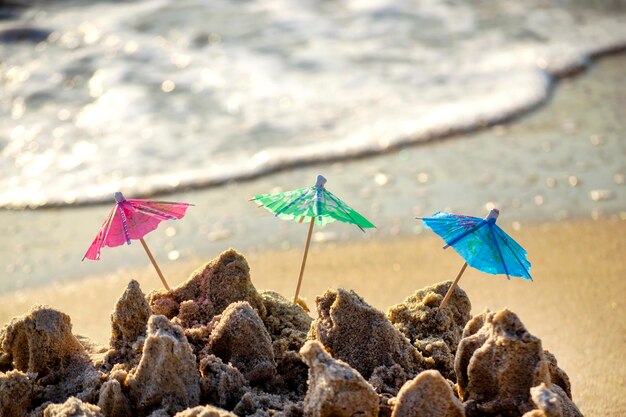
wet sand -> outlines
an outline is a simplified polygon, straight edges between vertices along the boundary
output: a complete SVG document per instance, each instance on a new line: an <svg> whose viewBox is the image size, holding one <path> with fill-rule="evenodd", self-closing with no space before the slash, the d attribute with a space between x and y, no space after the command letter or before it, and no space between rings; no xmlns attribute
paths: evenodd
<svg viewBox="0 0 626 417"><path fill-rule="evenodd" d="M563 222L528 225L517 231L506 230L529 251L534 282L490 276L468 269L460 284L472 301L472 314L478 314L486 308L496 310L507 307L515 311L531 333L541 338L544 347L555 354L560 366L570 375L574 400L586 416L614 416L626 414L626 398L622 395L626 384L626 368L624 364L626 324L626 304L623 299L626 289L626 257L626 220L571 220ZM309 258L302 291L310 306L314 307L314 297L329 287L354 289L369 303L382 310L401 301L417 289L453 277L463 263L454 251L441 251L441 241L432 235L424 234L416 237L387 238L359 243L313 243ZM115 302L131 278L138 279L145 292L159 287L158 276L147 267L142 269L95 277L63 285L59 284L7 294L0 297L0 322L4 323L13 316L26 312L33 303L46 303L67 313L72 317L75 333L84 335L106 344L110 329L109 315ZM258 289L270 288L288 296L293 293L301 255L300 248L287 251L265 252L248 256L253 283ZM173 286L181 282L203 261L196 260L169 264L163 269Z"/></svg>

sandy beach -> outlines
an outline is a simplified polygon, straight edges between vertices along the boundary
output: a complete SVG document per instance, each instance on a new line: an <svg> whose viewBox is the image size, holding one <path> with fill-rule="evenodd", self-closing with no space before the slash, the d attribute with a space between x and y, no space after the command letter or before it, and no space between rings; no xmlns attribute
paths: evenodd
<svg viewBox="0 0 626 417"><path fill-rule="evenodd" d="M525 246L531 255L533 282L486 275L470 269L459 283L472 300L472 314L478 314L486 308L493 310L508 308L516 312L531 333L542 339L543 347L556 355L560 366L570 375L574 400L586 416L618 416L626 413L626 400L623 394L626 378L626 369L622 359L626 351L624 342L626 307L622 297L626 292L624 277L626 273L626 222L622 220L573 220L564 222L529 225L518 231L507 230L514 238ZM461 264L460 258L452 250L442 251L440 240L434 236L423 235L356 243L313 244L303 285L303 296L314 310L314 298L328 288L345 288L355 290L370 304L383 311L406 298L419 288L454 277ZM106 345L110 332L110 314L115 302L131 278L138 279L145 293L158 288L158 277L147 268L130 272L95 277L63 285L56 285L8 294L0 298L0 322L5 322L13 316L24 313L35 303L47 304L70 315L75 333L84 335ZM288 297L293 292L299 264L300 250L267 252L249 257L253 285L260 289L273 289ZM182 281L206 259L167 265L164 271L174 286Z"/></svg>
<svg viewBox="0 0 626 417"><path fill-rule="evenodd" d="M233 411L238 400L249 407L237 415L252 415L263 407L243 395L281 395L278 417L316 415L304 398L318 395L312 380L339 374L340 385L365 368L360 388L378 392L371 397L377 411L400 397L400 371L414 378L437 369L456 384L467 417L523 413L540 404L530 404L529 388L552 383L559 374L542 375L551 359L538 348L536 336L570 377L573 402L586 417L626 416L626 164L626 78L623 45L622 6L575 1L558 4L503 2L498 5L427 2L414 10L403 2L394 13L377 4L343 15L342 8L314 6L307 14L279 6L273 12L223 0L224 16L196 1L108 3L70 1L75 8L23 9L27 35L46 34L41 43L6 42L6 26L0 25L0 55L10 58L0 66L5 117L0 124L0 149L3 159L0 200L0 219L0 328L36 305L47 305L71 316L72 332L111 349L110 361L72 337L65 315L43 307L0 332L0 417L45 406L80 400L110 416L174 416L166 395L144 404L140 398L170 376L200 379L174 395L181 410L190 404L214 404ZM403 323L381 315L390 309L423 288L455 278L464 261L414 218L444 211L482 217L492 208L500 209L499 225L527 250L534 282L489 275L469 268L461 280L455 307L439 310L425 302ZM100 262L79 262L114 201L103 205L114 186L130 198L145 196L194 204L183 220L165 222L145 238L172 287L191 281L196 291L165 294L139 243L103 249ZM251 196L311 186L319 173L329 178L326 187L377 226L364 234L352 225L337 223L315 230L300 295L310 308L310 315L267 289L292 298L302 257L306 225L279 220L250 201ZM502 371L510 377L484 384L488 392L519 383L518 395L472 399L461 392L469 366L457 369L453 359L475 357L441 335L461 332L465 323L484 333L503 334L502 350L482 357L489 375ZM216 279L202 267L231 247L246 257L250 270L238 275L225 267ZM346 290L356 292L343 298L344 326L332 329L346 338L334 345L322 320ZM255 360L265 354L266 368L260 375L231 363L231 348ZM407 361L380 361L380 376L368 364L371 350L415 355ZM510 308L527 329L505 312L498 325L469 321L468 298L473 316ZM207 398L219 391L239 392L231 404ZM169 30L175 17L191 20L186 33ZM239 333L241 316L257 322ZM426 31L402 29L426 24L440 23ZM82 14L99 16L107 25L94 24ZM446 396L453 397L448 383L438 376ZM412 319L421 337L406 333ZM572 401L546 388L564 406ZM293 37L323 42L283 42ZM295 415L280 408L293 401ZM336 346L357 352L342 357ZM58 388L67 383L75 400ZM203 280L186 281L196 270ZM126 413L112 411L124 402Z"/></svg>

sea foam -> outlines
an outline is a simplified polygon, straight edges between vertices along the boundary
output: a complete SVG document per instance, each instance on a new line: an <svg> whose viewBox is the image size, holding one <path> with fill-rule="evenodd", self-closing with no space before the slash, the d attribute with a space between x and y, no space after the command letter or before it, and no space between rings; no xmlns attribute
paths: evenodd
<svg viewBox="0 0 626 417"><path fill-rule="evenodd" d="M280 0L239 2L231 0L218 0L208 3L192 0L150 0L126 3L64 2L28 9L18 20L1 22L0 31L20 26L52 31L46 42L0 42L0 107L7 116L0 119L0 206L9 207L79 204L111 200L112 193L119 190L136 197L183 188L217 185L305 164L363 156L500 123L530 110L549 99L556 78L584 69L593 57L626 46L625 12L574 3L559 7L510 1L472 5L464 3L429 1L355 1L338 4Z"/></svg>

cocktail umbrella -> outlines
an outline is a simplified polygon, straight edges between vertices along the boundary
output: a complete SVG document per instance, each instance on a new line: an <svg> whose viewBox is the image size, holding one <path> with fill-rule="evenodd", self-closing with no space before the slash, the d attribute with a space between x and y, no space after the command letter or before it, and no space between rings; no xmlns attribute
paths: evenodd
<svg viewBox="0 0 626 417"><path fill-rule="evenodd" d="M160 222L166 220L175 220L184 217L187 208L192 204L176 202L153 201L140 199L125 199L121 192L116 192L114 196L117 203L111 210L91 245L82 259L100 260L100 251L104 246L115 247L126 243L130 245L132 239L138 239L141 243L152 264L156 270L165 287L169 292L170 288L143 238L147 234L156 229Z"/></svg>
<svg viewBox="0 0 626 417"><path fill-rule="evenodd" d="M430 229L443 238L446 244L443 248L453 247L466 261L442 301L440 308L444 307L461 277L468 265L486 273L495 274L506 274L508 279L512 276L532 281L530 274L531 263L526 259L526 251L506 233L495 224L499 213L498 209L493 209L484 219L462 215L458 215L439 211L429 218L422 218L426 229Z"/></svg>
<svg viewBox="0 0 626 417"><path fill-rule="evenodd" d="M374 228L374 225L339 199L324 187L327 180L319 174L315 186L302 188L291 191L272 194L264 194L253 197L250 201L255 201L259 207L264 207L280 219L296 221L301 223L305 220L309 221L309 226L305 249L293 303L297 302L308 253L314 223L322 226L337 220L355 225L364 232L364 228Z"/></svg>

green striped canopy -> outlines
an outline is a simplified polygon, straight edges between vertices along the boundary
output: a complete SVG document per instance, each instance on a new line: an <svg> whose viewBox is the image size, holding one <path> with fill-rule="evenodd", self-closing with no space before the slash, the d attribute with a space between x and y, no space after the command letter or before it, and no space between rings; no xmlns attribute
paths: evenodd
<svg viewBox="0 0 626 417"><path fill-rule="evenodd" d="M299 222L310 221L313 217L316 224L322 226L337 220L346 223L354 224L362 230L375 227L373 224L334 195L323 187L327 180L319 174L316 184L311 187L306 187L290 191L273 194L266 194L258 195L252 198L258 206L262 206L271 212L277 217L286 220L293 220Z"/></svg>

